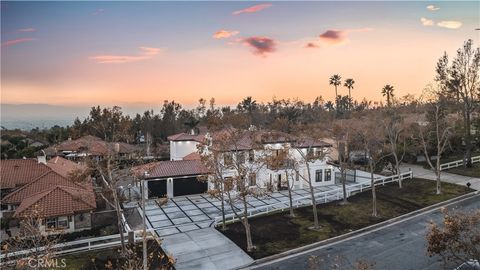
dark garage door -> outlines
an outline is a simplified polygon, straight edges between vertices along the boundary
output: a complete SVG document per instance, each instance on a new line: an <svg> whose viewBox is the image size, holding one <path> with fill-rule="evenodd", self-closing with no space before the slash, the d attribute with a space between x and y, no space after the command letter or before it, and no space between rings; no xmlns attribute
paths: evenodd
<svg viewBox="0 0 480 270"><path fill-rule="evenodd" d="M156 180L154 181L149 181L148 184L148 196L151 197L161 197L166 196L167 192L166 180Z"/></svg>
<svg viewBox="0 0 480 270"><path fill-rule="evenodd" d="M197 180L197 177L191 177L187 178L177 178L173 180L174 188L173 187L174 192L174 196L179 196L186 195L203 193L207 191L208 186L207 182L201 182Z"/></svg>

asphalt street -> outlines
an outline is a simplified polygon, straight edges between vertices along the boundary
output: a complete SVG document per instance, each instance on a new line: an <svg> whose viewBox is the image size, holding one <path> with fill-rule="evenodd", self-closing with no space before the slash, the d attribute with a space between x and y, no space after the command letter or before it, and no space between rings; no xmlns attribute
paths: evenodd
<svg viewBox="0 0 480 270"><path fill-rule="evenodd" d="M425 236L427 226L431 220L439 222L442 216L439 210L435 210L420 215L380 229L355 236L345 240L319 247L296 254L285 256L279 259L262 264L250 267L251 269L355 269L355 264L359 261L367 261L374 264L374 269L402 270L441 269L445 268L439 257L430 257L426 255L426 245ZM463 201L450 205L449 208L453 208L461 210L470 210L480 208L480 194Z"/></svg>

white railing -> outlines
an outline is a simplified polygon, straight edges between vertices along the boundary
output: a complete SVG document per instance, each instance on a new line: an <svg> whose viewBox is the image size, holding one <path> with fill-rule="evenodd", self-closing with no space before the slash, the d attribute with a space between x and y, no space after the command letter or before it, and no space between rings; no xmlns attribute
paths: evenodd
<svg viewBox="0 0 480 270"><path fill-rule="evenodd" d="M50 248L56 256L57 255L68 253L83 251L88 251L106 248L113 247L121 245L120 234L112 235L78 240L56 244L51 247ZM37 248L34 248L13 252L2 254L0 256L1 261L0 266L6 263L19 257L26 256L37 252L41 252L47 249L46 247L41 247ZM143 230L134 231L134 241L136 242L144 238L142 236ZM149 230L146 232L151 233L147 236L148 240L153 238L153 230ZM125 234L126 241L128 241L128 236L129 235Z"/></svg>
<svg viewBox="0 0 480 270"><path fill-rule="evenodd" d="M440 165L440 170L446 170L452 168L463 166L464 162L464 159L460 160L458 160L446 163ZM476 157L472 157L472 163L476 163L480 162L480 156L474 156Z"/></svg>
<svg viewBox="0 0 480 270"><path fill-rule="evenodd" d="M289 200L277 203L268 205L247 210L247 217L251 217L268 214L269 213L278 211L282 211L290 207ZM334 190L319 192L314 194L317 203L325 203L343 198L343 188L340 187ZM395 175L386 177L376 177L375 182L375 186L382 185L389 183L407 179L412 179L413 175L412 170L399 175ZM347 197L349 197L352 192L362 192L363 190L371 188L371 181L367 181L348 186L346 188ZM292 203L295 208L311 205L312 203L310 194L299 198L293 199ZM238 221L238 217L233 213L225 215L226 222L231 222ZM215 217L213 224L216 225L222 223L222 217Z"/></svg>

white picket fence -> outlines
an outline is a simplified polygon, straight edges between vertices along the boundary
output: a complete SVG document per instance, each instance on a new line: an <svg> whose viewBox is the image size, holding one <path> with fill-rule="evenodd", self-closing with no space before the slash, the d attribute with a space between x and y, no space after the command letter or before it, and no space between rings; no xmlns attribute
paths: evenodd
<svg viewBox="0 0 480 270"><path fill-rule="evenodd" d="M56 244L49 248L49 249L53 251L55 255L59 255L69 253L84 251L89 251L120 246L121 244L121 238L120 234L111 235L100 237L90 238ZM2 253L0 256L0 266L5 264L11 262L17 258L25 257L35 253L44 251L47 247L41 247L37 248L27 249L19 251L7 253ZM143 239L142 235L142 231L134 231L134 241L137 242L141 241ZM152 239L154 231L149 229L147 232L147 239ZM128 234L125 234L125 241L128 241Z"/></svg>
<svg viewBox="0 0 480 270"><path fill-rule="evenodd" d="M249 218L251 217L268 214L272 212L282 211L290 207L289 200L269 205L252 209L248 209L247 214ZM343 198L343 188L340 186L339 188L332 190L320 192L314 194L317 204L321 203L325 203ZM399 175L395 175L386 177L377 177L375 180L375 186L384 185L393 182L398 182L399 180L412 179L413 175L412 170ZM347 186L346 189L347 197L351 195L354 192L362 192L363 190L371 188L371 181L366 181L356 184ZM299 198L293 199L292 203L295 208L311 205L312 203L310 194ZM225 215L226 222L233 222L238 221L238 217L233 213ZM213 225L219 225L222 221L222 217L220 216L215 218Z"/></svg>
<svg viewBox="0 0 480 270"><path fill-rule="evenodd" d="M452 168L463 166L464 162L463 158L462 160L458 160L446 163L440 165L440 170L446 170ZM472 163L476 163L480 162L480 156L474 156L476 157L472 157Z"/></svg>

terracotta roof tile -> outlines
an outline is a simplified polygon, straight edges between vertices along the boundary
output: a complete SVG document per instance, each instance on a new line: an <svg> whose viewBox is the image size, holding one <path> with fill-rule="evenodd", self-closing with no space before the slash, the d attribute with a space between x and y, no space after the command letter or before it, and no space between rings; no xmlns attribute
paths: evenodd
<svg viewBox="0 0 480 270"><path fill-rule="evenodd" d="M180 133L178 134L172 135L167 137L168 140L171 141L189 141L204 142L205 137L203 134L193 135L184 133Z"/></svg>
<svg viewBox="0 0 480 270"><path fill-rule="evenodd" d="M0 160L0 185L2 189L9 189L21 186L26 184L32 181L42 175L50 171L50 168L34 159L13 159L9 160Z"/></svg>
<svg viewBox="0 0 480 270"><path fill-rule="evenodd" d="M86 190L90 190L92 189L91 185L82 183L75 183L67 179L54 171L50 171L18 189L12 192L7 195L2 199L2 203L9 204L20 204L24 200L32 195L49 189L55 186L62 186L69 187Z"/></svg>
<svg viewBox="0 0 480 270"><path fill-rule="evenodd" d="M74 162L58 156L56 156L49 160L46 165L54 171L64 177L69 177L70 173L74 172L75 171L84 171L88 168L85 165L77 163Z"/></svg>
<svg viewBox="0 0 480 270"><path fill-rule="evenodd" d="M45 191L37 193L30 197L24 199L20 205L16 210L14 216L19 217L29 215L34 209L41 209L39 215L43 217L53 217L67 215L72 215L76 213L91 211L96 208L95 196L94 193L80 188L75 188L63 186L55 186Z"/></svg>
<svg viewBox="0 0 480 270"><path fill-rule="evenodd" d="M200 154L197 152L193 152L189 154L184 157L183 160L200 160L201 158Z"/></svg>
<svg viewBox="0 0 480 270"><path fill-rule="evenodd" d="M149 175L145 178L161 178L181 176L194 175L199 175L208 173L207 168L198 160L179 160L175 161L160 161L138 166L133 168L132 171L139 176L143 176L146 171Z"/></svg>

